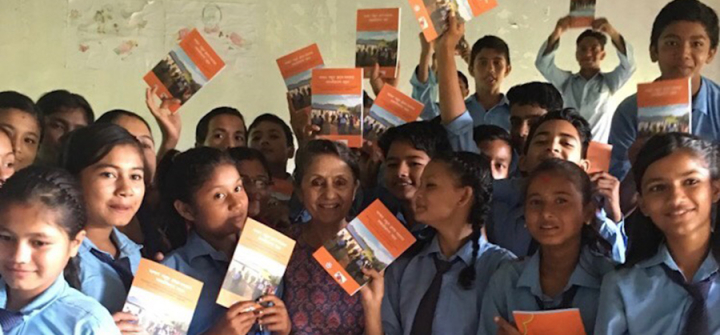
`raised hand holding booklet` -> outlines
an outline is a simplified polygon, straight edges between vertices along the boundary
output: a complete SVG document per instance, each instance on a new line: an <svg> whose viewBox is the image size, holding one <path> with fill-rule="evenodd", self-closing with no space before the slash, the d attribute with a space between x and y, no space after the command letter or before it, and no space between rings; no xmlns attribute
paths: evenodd
<svg viewBox="0 0 720 335"><path fill-rule="evenodd" d="M312 107L311 122L320 128L319 137L344 143L350 147L360 148L362 144L363 87L363 68L341 69L322 69L313 69L311 82L312 92Z"/></svg>
<svg viewBox="0 0 720 335"><path fill-rule="evenodd" d="M353 295L364 285L369 281L362 272L363 267L370 266L380 272L396 259L415 242L415 238L380 201L376 200L346 227L339 232L335 238L327 242L312 255L333 278L348 294Z"/></svg>
<svg viewBox="0 0 720 335"><path fill-rule="evenodd" d="M217 299L218 304L227 307L241 301L252 301L266 294L274 294L282 278L295 246L295 241L276 231L254 220L248 218L244 227L227 273Z"/></svg>
<svg viewBox="0 0 720 335"><path fill-rule="evenodd" d="M222 60L197 30L193 29L179 44L148 73L143 78L150 87L157 88L157 93L161 99L176 99L180 102L169 105L170 110L175 112L224 68L225 64Z"/></svg>
<svg viewBox="0 0 720 335"><path fill-rule="evenodd" d="M370 109L369 114L364 116L363 125L363 132L365 140L376 141L388 129L409 122L416 121L422 112L424 105L403 93L391 85L385 84Z"/></svg>
<svg viewBox="0 0 720 335"><path fill-rule="evenodd" d="M313 69L323 67L324 63L317 44L313 44L277 59L277 63L286 85L288 92L291 97L293 106L296 111L304 110L309 114L311 103L311 77Z"/></svg>
<svg viewBox="0 0 720 335"><path fill-rule="evenodd" d="M460 22L466 22L488 11L497 6L497 0L409 0L412 9L420 25L422 31L427 41L430 42L434 40L447 30L447 18L451 11L455 12Z"/></svg>
<svg viewBox="0 0 720 335"><path fill-rule="evenodd" d="M637 93L638 113L638 133L639 137L648 137L659 133L678 132L684 132L689 133L691 130L692 95L691 90L690 78L682 79L657 81L650 83L639 84Z"/></svg>
<svg viewBox="0 0 720 335"><path fill-rule="evenodd" d="M513 314L517 328L522 335L547 335L551 334L574 335L586 335L586 334L578 308L547 311L532 311L528 312L522 311L514 311Z"/></svg>
<svg viewBox="0 0 720 335"><path fill-rule="evenodd" d="M590 169L588 170L588 174L599 172L609 172L610 163L611 159L612 145L594 141L591 141L588 148L587 155L587 159L590 163Z"/></svg>
<svg viewBox="0 0 720 335"><path fill-rule="evenodd" d="M170 334L187 334L203 285L201 282L165 266L143 258L141 260L122 312L130 313L138 318L138 322L142 329L141 335Z"/></svg>
<svg viewBox="0 0 720 335"><path fill-rule="evenodd" d="M387 8L385 9L361 9L357 11L356 67L364 67L364 75L366 78L370 77L371 70L377 62L380 67L380 76L384 78L395 78L397 75L397 70L399 54L399 44L400 8Z"/></svg>
<svg viewBox="0 0 720 335"><path fill-rule="evenodd" d="M591 27L594 20L595 20L595 16L596 0L570 0L570 13L571 21L570 25L574 28L582 28Z"/></svg>

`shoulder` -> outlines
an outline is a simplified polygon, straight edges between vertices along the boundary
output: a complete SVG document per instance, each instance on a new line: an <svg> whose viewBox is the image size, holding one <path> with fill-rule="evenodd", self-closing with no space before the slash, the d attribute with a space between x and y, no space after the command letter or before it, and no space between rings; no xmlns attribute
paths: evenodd
<svg viewBox="0 0 720 335"><path fill-rule="evenodd" d="M514 260L516 260L516 256L511 252L501 247L496 245L489 242L485 242L481 247L481 249L478 255L478 260L477 265L486 264L491 270L496 270L507 263L509 263Z"/></svg>
<svg viewBox="0 0 720 335"><path fill-rule="evenodd" d="M621 114L625 116L629 116L629 115L637 113L637 94L632 94L626 98L618 105L617 109L616 114Z"/></svg>
<svg viewBox="0 0 720 335"><path fill-rule="evenodd" d="M166 266L175 270L180 270L181 267L189 264L188 250L188 244L173 251L164 258L161 263Z"/></svg>
<svg viewBox="0 0 720 335"><path fill-rule="evenodd" d="M64 295L57 300L53 309L58 313L53 316L51 321L56 324L64 321L70 329L75 329L74 333L87 334L120 334L108 310L97 301L68 286Z"/></svg>
<svg viewBox="0 0 720 335"><path fill-rule="evenodd" d="M490 283L490 285L496 288L510 287L514 287L518 280L526 264L526 259L515 259L506 261L500 264L498 268L493 274Z"/></svg>

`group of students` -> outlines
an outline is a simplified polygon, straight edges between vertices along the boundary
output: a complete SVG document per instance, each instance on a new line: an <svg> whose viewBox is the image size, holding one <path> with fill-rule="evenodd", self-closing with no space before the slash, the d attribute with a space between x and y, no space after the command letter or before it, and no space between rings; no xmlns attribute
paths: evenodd
<svg viewBox="0 0 720 335"><path fill-rule="evenodd" d="M182 126L179 114L170 113L167 101L157 102L152 88L147 91L146 102L163 135L158 146L146 120L131 111L112 110L98 118L84 97L62 90L47 93L36 102L15 91L0 92L0 334L142 334L136 317L122 310L141 257L152 259L205 283L187 334L467 334L519 334L512 312L578 308L587 334L720 334L720 234L715 227L713 207L720 198L720 153L715 143L720 125L720 87L700 74L717 50L719 25L716 11L697 0L672 0L657 16L651 34L651 57L660 64L661 79L691 77L693 85L693 134L671 133L638 139L635 97L628 98L610 118L603 111L604 99L632 75L632 48L603 18L578 40L579 75L553 69L552 55L567 24L564 18L542 48L537 64L552 83L527 82L501 95L498 87L511 69L507 45L495 36L480 38L468 57L477 92L466 101L468 82L459 78L455 59L465 26L450 15L448 29L434 45L424 44L420 64L413 77L414 96L427 102L425 114L438 118L389 128L376 142L357 149L317 137L318 128L304 112L294 110L290 96L291 126L273 114L261 114L248 127L240 111L224 106L208 112L196 125L196 147L182 152L175 150ZM418 241L384 271L362 269L370 281L357 295L349 296L311 256L377 198L382 201ZM278 291L225 309L215 303L246 218L256 219L292 237L297 243ZM613 145L613 171L588 174L587 152L590 141L607 135ZM608 34L621 55L621 69L609 74L599 73L598 45L605 36L598 31ZM373 79L373 89L396 83ZM296 163L292 176L286 171L290 159Z"/></svg>

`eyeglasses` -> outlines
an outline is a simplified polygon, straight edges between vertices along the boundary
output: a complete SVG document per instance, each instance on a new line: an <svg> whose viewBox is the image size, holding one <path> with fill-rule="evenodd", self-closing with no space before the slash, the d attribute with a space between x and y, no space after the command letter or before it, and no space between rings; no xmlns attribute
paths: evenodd
<svg viewBox="0 0 720 335"><path fill-rule="evenodd" d="M270 179L265 177L253 178L248 177L250 176L246 176L242 175L241 178L242 182L245 187L249 187L251 184L255 189L260 190L265 190L272 186L272 181L268 180Z"/></svg>

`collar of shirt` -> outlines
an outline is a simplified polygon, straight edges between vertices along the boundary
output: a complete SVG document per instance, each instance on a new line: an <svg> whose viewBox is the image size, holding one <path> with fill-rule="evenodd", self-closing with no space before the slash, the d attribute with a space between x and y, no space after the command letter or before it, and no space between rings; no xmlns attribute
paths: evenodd
<svg viewBox="0 0 720 335"><path fill-rule="evenodd" d="M648 268L665 264L672 270L676 271L680 271L680 270L669 251L666 244L663 243L658 249L658 252L653 257L641 262L636 265L641 268ZM711 252L710 252L696 273L692 281L694 283L702 281L719 271L719 265Z"/></svg>
<svg viewBox="0 0 720 335"><path fill-rule="evenodd" d="M706 78L702 76L701 81L701 85L700 89L697 94L694 98L692 104L692 113L697 111L707 115L708 113L708 104L710 84Z"/></svg>
<svg viewBox="0 0 720 335"><path fill-rule="evenodd" d="M494 106L488 110L485 110L484 106L477 100L476 94L471 94L465 101L466 105L471 105L473 106L472 110L481 110L485 112L491 112L495 110L499 107L506 106L509 108L509 101L506 95L502 94L501 100Z"/></svg>
<svg viewBox="0 0 720 335"><path fill-rule="evenodd" d="M500 201L512 207L520 206L524 206L523 182L524 184L526 178L522 177L512 177L493 181L493 201Z"/></svg>
<svg viewBox="0 0 720 335"><path fill-rule="evenodd" d="M110 238L115 244L119 251L119 256L117 259L128 257L129 258L133 255L137 253L142 249L142 245L140 245L134 242L116 228L113 228L111 233ZM111 259L116 259L114 256L96 247L96 246L89 238L85 238L80 246L80 250L86 252L90 252L90 250L94 249L98 251L111 257Z"/></svg>
<svg viewBox="0 0 720 335"><path fill-rule="evenodd" d="M583 247L577 264L570 277L566 286L563 291L566 291L573 286L585 287L599 290L602 282L602 273L593 273L592 266L594 259L598 257L588 247ZM540 251L538 251L528 260L519 277L516 286L529 288L532 294L540 298L544 297L540 283Z"/></svg>
<svg viewBox="0 0 720 335"><path fill-rule="evenodd" d="M429 246L423 250L417 255L420 257L426 257L431 256L436 253L438 254L440 259L445 261L454 262L458 257L467 265L472 264L472 244L470 240L462 246L452 257L446 258L442 253L439 246L438 236L436 235L431 241ZM487 242L484 236L481 236L478 241L479 243L478 256L482 253L487 244Z"/></svg>
<svg viewBox="0 0 720 335"><path fill-rule="evenodd" d="M70 287L62 275L55 280L55 282L42 293L19 311L19 312L23 314L23 318L26 319L42 311L52 303L63 296L64 292ZM5 308L7 304L7 287L5 281L0 278L0 308Z"/></svg>
<svg viewBox="0 0 720 335"><path fill-rule="evenodd" d="M186 245L187 254L188 258L188 263L192 263L194 259L199 257L208 256L215 261L228 263L229 261L226 255L219 251L214 248L194 231L192 231L189 236Z"/></svg>

